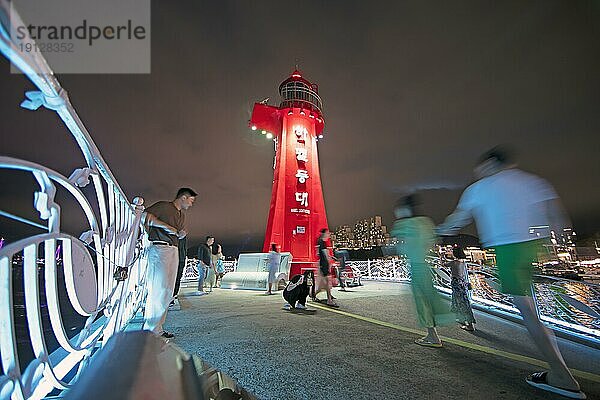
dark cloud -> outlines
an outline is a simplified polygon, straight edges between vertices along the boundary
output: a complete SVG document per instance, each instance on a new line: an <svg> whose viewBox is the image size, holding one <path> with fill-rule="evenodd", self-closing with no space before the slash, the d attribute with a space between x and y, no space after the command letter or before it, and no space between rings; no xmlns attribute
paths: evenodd
<svg viewBox="0 0 600 400"><path fill-rule="evenodd" d="M59 77L117 179L130 198L140 194L149 203L171 197L179 186L192 186L202 194L188 218L192 240L211 233L232 246L250 248L261 242L266 222L272 175L273 145L246 129L252 103L269 96L276 103L278 85L292 70L298 59L305 77L318 83L325 104L326 136L319 146L322 176L330 225L344 224L377 213L390 220L390 206L401 191L416 189L436 189L426 196L431 214L438 220L455 205L460 189L470 182L472 164L481 152L498 143L511 143L518 152L522 167L546 177L556 186L580 231L595 233L600 223L598 178L600 171L598 160L600 121L600 79L599 8L596 2L545 1L535 2L420 2L309 1L298 3L268 1L155 1L152 10L152 73L148 75L67 75ZM32 87L22 76L8 74L8 64L4 60L0 101L2 127L1 154L43 163L67 175L84 162L57 117L48 111L31 112L17 108L25 90ZM3 188L1 197L5 202L10 191Z"/></svg>

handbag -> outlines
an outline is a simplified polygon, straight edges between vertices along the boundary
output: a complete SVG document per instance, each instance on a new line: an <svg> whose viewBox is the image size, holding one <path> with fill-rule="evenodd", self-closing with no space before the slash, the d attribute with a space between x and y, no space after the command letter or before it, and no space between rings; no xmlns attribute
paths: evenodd
<svg viewBox="0 0 600 400"><path fill-rule="evenodd" d="M225 271L225 269L223 261L220 259L218 259L216 263L216 272L220 273L224 273Z"/></svg>

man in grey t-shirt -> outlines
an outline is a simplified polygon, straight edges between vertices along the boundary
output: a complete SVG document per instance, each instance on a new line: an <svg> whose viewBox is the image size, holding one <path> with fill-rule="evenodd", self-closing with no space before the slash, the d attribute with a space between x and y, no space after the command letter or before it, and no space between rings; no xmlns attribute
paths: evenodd
<svg viewBox="0 0 600 400"><path fill-rule="evenodd" d="M173 334L163 330L163 324L166 318L168 307L172 299L179 259L178 240L186 237L187 233L184 228L185 216L182 211L189 209L193 204L197 195L191 188L180 188L173 202L159 201L144 211L144 224L148 230L148 237L151 243L147 250L148 257L147 278L147 295L145 308L143 329L151 331L165 338L173 338Z"/></svg>

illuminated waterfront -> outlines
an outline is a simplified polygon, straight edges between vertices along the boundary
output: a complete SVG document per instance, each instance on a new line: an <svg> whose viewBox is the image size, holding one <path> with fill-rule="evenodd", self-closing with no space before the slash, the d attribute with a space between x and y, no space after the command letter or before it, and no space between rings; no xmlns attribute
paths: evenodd
<svg viewBox="0 0 600 400"><path fill-rule="evenodd" d="M592 283L558 278L550 276L534 275L534 290L539 309L542 315L572 324L580 324L588 328L600 331L600 286ZM469 278L473 288L472 295L475 298L489 299L512 308L511 297L500 292L495 267L482 266L475 264L469 264ZM445 267L438 267L449 274L450 270Z"/></svg>

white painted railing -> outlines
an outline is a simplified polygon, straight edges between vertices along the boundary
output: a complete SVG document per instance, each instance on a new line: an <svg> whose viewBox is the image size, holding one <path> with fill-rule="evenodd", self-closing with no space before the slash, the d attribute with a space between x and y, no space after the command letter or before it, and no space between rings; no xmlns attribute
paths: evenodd
<svg viewBox="0 0 600 400"><path fill-rule="evenodd" d="M584 282L538 276L534 285L534 293L542 320L557 328L576 336L581 335L600 344L600 285ZM476 304L514 314L518 313L510 296L500 293L494 268L473 263L468 263L469 279L473 288L471 292L472 301ZM359 261L346 261L347 265L352 269L354 275L360 277L360 281L383 281L410 282L410 267L404 258L388 258ZM436 257L429 257L428 261L432 268L432 278L438 290L447 294L451 294L451 278L449 269ZM198 279L196 264L197 259L188 259L182 280L193 281ZM235 270L235 262L230 262L227 270Z"/></svg>
<svg viewBox="0 0 600 400"><path fill-rule="evenodd" d="M181 280L182 283L197 282L199 274L198 273L198 259L194 258L186 258L185 268ZM225 272L231 272L235 271L237 265L236 261L224 261Z"/></svg>
<svg viewBox="0 0 600 400"><path fill-rule="evenodd" d="M1 216L37 227L41 233L9 244L0 249L0 349L2 370L0 376L0 400L42 398L54 389L64 389L72 385L97 348L116 332L122 329L140 307L145 297L145 259L141 250L140 220L143 209L143 200L137 197L132 205L121 189L58 81L39 52L21 53L18 45L6 34L12 30L7 24L22 24L17 14L10 14L11 1L0 0L0 51L31 80L38 90L27 92L23 107L34 110L42 106L56 112L71 133L86 162L67 177L45 166L23 160L0 156L0 170L30 173L40 187L32 193L33 206L39 214L39 220L35 221L6 210L0 210ZM61 230L61 206L57 199L64 198L63 193L72 198L83 213L87 228L73 236ZM30 345L35 358L25 366L20 363L19 348L24 338L17 338L15 326L15 305L24 306ZM59 295L63 276L68 299L73 309L87 320L76 336L66 333ZM61 347L53 353L48 345L50 333ZM24 295L24 304L16 304L15 295L20 286ZM16 281L13 271L23 267L23 281ZM45 326L41 310L47 307L50 326ZM93 189L81 191L91 181ZM34 43L29 37L19 43Z"/></svg>
<svg viewBox="0 0 600 400"><path fill-rule="evenodd" d="M540 315L542 320L557 328L576 336L581 335L587 339L600 343L600 285L551 277L537 276L534 283L534 292ZM469 278L473 288L471 292L472 301L476 304L497 309L514 314L518 313L512 302L511 297L500 292L494 268L472 263L467 263ZM355 274L361 276L361 280L398 281L410 281L410 269L404 259L383 259L381 260L353 261L347 262ZM436 257L427 258L432 268L432 276L434 283L439 290L447 294L451 294L451 277L449 269Z"/></svg>

